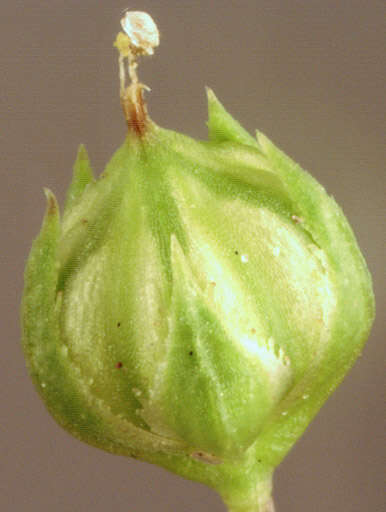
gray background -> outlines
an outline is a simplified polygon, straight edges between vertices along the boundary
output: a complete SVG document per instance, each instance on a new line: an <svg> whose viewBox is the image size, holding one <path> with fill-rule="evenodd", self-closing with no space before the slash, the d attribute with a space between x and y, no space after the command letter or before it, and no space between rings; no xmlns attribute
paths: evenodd
<svg viewBox="0 0 386 512"><path fill-rule="evenodd" d="M204 85L211 86L229 111L252 133L257 126L312 174L335 196L350 220L374 278L378 315L372 334L360 360L277 471L275 481L277 512L382 512L385 499L382 484L384 480L383 398L384 348L383 310L385 304L384 255L385 123L385 2L372 0L157 1L3 0L0 12L0 126L1 161L1 303L0 416L1 511L107 511L224 511L223 505L215 493L201 485L181 479L157 467L108 454L79 442L60 429L46 412L27 375L21 350L18 311L23 282L23 269L30 246L39 229L45 205L42 187L49 186L62 202L79 142L86 143L95 170L98 174L125 136L125 124L119 105L117 55L111 44L118 30L121 12L125 7L149 11L157 21L163 39L155 56L140 65L140 78L153 89L147 96L151 117L160 125L205 139L206 104Z"/></svg>

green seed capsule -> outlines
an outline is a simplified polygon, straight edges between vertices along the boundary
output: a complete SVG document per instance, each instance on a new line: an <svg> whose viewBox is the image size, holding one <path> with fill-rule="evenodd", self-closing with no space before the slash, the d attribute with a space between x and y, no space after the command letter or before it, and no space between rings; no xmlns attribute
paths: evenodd
<svg viewBox="0 0 386 512"><path fill-rule="evenodd" d="M54 195L47 190L47 209L41 232L33 244L26 270L22 312L24 349L30 373L46 405L57 421L77 438L115 454L137 457L216 488L232 511L269 511L272 473L356 359L368 335L374 316L374 301L369 273L351 230L340 208L318 183L260 133L253 139L223 108L212 91L208 91L209 113L209 141L201 142L157 126L148 117L142 98L143 86L134 80L129 89L122 85L122 99L130 133L99 179L93 179L86 150L80 147L62 218Z"/></svg>

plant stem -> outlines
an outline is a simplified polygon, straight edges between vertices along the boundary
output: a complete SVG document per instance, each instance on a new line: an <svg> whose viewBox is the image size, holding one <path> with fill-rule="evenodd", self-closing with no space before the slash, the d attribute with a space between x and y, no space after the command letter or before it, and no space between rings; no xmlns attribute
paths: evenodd
<svg viewBox="0 0 386 512"><path fill-rule="evenodd" d="M264 504L248 505L235 506L231 506L228 508L228 512L275 512L275 508L274 503L272 498L270 498L270 500Z"/></svg>
<svg viewBox="0 0 386 512"><path fill-rule="evenodd" d="M268 503L267 502L266 508L264 512L275 512L275 508L274 503L272 497Z"/></svg>

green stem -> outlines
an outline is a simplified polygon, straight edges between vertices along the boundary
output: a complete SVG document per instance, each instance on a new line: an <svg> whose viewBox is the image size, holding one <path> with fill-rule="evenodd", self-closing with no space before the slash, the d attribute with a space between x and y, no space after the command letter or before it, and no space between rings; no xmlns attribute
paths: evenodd
<svg viewBox="0 0 386 512"><path fill-rule="evenodd" d="M275 508L274 503L272 497L271 499L267 505L266 508L266 512L275 512Z"/></svg>
<svg viewBox="0 0 386 512"><path fill-rule="evenodd" d="M228 512L275 512L274 503L272 497L272 469L258 467L245 471L240 471L237 478L230 479L222 482L224 487L221 489L217 489L228 509Z"/></svg>
<svg viewBox="0 0 386 512"><path fill-rule="evenodd" d="M250 505L242 506L230 507L228 508L228 512L275 512L274 502L271 498L268 502L263 505L259 504L251 506Z"/></svg>

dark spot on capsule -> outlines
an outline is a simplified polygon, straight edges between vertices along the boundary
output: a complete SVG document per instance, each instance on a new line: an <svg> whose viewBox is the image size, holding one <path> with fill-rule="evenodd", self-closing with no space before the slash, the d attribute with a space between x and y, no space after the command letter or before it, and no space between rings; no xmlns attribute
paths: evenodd
<svg viewBox="0 0 386 512"><path fill-rule="evenodd" d="M216 465L222 463L222 460L210 454L202 452L196 452L191 454L191 457L204 463Z"/></svg>
<svg viewBox="0 0 386 512"><path fill-rule="evenodd" d="M258 459L258 463L261 463L262 462L261 459Z"/></svg>
<svg viewBox="0 0 386 512"><path fill-rule="evenodd" d="M88 220L84 218L80 221L84 224L87 224L88 222Z"/></svg>
<svg viewBox="0 0 386 512"><path fill-rule="evenodd" d="M121 369L123 367L123 363L121 362L117 362L115 366L116 366L117 369Z"/></svg>
<svg viewBox="0 0 386 512"><path fill-rule="evenodd" d="M256 333L256 329L254 328L252 328L251 331L252 334L255 334Z"/></svg>
<svg viewBox="0 0 386 512"><path fill-rule="evenodd" d="M190 351L189 354L191 357L193 355L193 351Z"/></svg>
<svg viewBox="0 0 386 512"><path fill-rule="evenodd" d="M234 252L236 256L237 254L238 256L239 252L237 250Z"/></svg>
<svg viewBox="0 0 386 512"><path fill-rule="evenodd" d="M117 325L117 327L120 327L121 326L121 322L118 322Z"/></svg>

